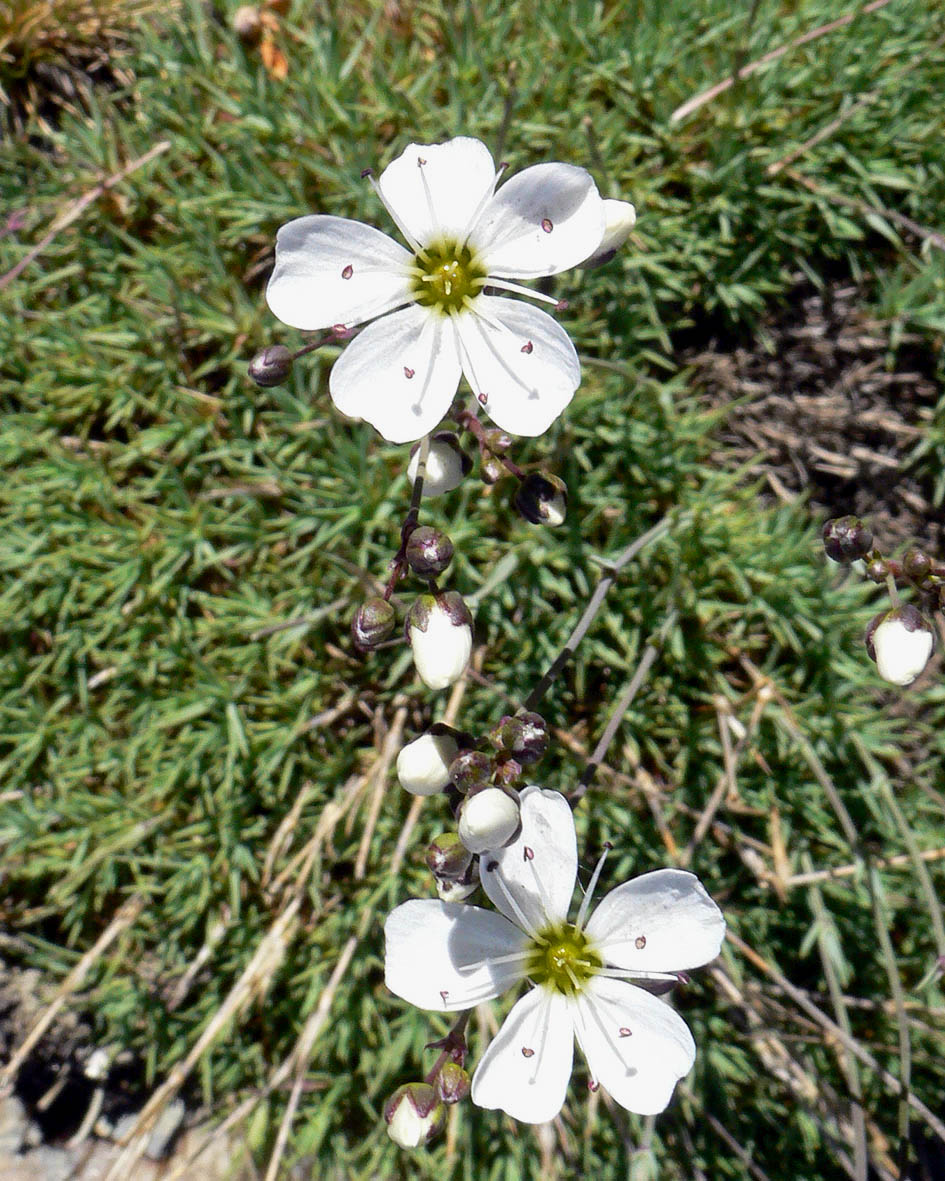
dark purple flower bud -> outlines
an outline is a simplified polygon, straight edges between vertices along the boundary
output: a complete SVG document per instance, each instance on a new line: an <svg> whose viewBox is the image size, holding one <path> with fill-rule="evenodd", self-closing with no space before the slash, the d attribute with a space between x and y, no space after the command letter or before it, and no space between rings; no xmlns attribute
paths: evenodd
<svg viewBox="0 0 945 1181"><path fill-rule="evenodd" d="M356 647L362 651L370 650L389 638L393 634L396 622L394 609L389 602L380 597L376 596L368 599L359 607L352 622L352 634Z"/></svg>
<svg viewBox="0 0 945 1181"><path fill-rule="evenodd" d="M437 837L429 846L425 856L426 864L437 879L458 880L465 877L473 857L461 843L456 832L449 832Z"/></svg>
<svg viewBox="0 0 945 1181"><path fill-rule="evenodd" d="M294 358L289 349L281 345L271 345L261 351L253 358L248 367L248 374L255 383L263 387L273 387L283 384L291 373Z"/></svg>
<svg viewBox="0 0 945 1181"><path fill-rule="evenodd" d="M457 790L465 794L474 789L488 783L492 773L493 767L491 757L479 751L465 751L458 755L452 762L449 769L450 778Z"/></svg>
<svg viewBox="0 0 945 1181"><path fill-rule="evenodd" d="M444 572L452 560L454 548L450 538L444 533L430 526L417 526L410 535L406 549L406 560L413 573L424 578L435 578Z"/></svg>
<svg viewBox="0 0 945 1181"><path fill-rule="evenodd" d="M932 559L925 553L915 548L906 551L902 559L903 570L908 577L918 582L922 582L932 570Z"/></svg>
<svg viewBox="0 0 945 1181"><path fill-rule="evenodd" d="M554 474L530 473L522 481L514 497L514 504L518 512L527 520L534 524L545 525L553 527L560 526L565 521L567 506L567 489L564 482Z"/></svg>
<svg viewBox="0 0 945 1181"><path fill-rule="evenodd" d="M873 535L867 526L859 519L853 516L846 516L827 521L823 527L822 535L825 552L830 559L839 563L848 563L866 557L873 545Z"/></svg>
<svg viewBox="0 0 945 1181"><path fill-rule="evenodd" d="M442 1101L446 1104L454 1104L463 1100L470 1094L470 1077L467 1071L456 1062L447 1062L441 1069L435 1081L436 1089Z"/></svg>
<svg viewBox="0 0 945 1181"><path fill-rule="evenodd" d="M529 712L521 715L503 717L490 736L499 749L507 753L523 765L529 765L538 761L545 755L549 744L549 737L547 724L540 714Z"/></svg>

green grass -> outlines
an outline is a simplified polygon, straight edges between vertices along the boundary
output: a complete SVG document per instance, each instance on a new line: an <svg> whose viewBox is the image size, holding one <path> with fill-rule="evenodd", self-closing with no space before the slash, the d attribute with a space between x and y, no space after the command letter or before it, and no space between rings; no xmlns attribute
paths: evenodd
<svg viewBox="0 0 945 1181"><path fill-rule="evenodd" d="M530 1130L465 1104L449 1137L409 1158L390 1146L378 1115L385 1096L432 1064L422 1048L447 1026L394 1000L383 987L381 922L395 903L432 892L422 850L450 821L439 800L427 803L397 874L389 866L410 803L389 775L362 877L355 877L379 753L401 707L408 738L441 714L444 703L419 684L401 647L358 658L346 637L353 607L393 554L408 498L404 452L335 414L325 392L331 349L300 362L287 386L261 391L246 380L245 362L268 341L298 339L269 316L262 295L277 226L312 209L387 224L359 171L384 164L407 143L471 133L495 146L507 102L511 112L502 153L516 168L549 158L590 166L606 195L633 198L641 215L635 241L608 267L555 280L565 323L587 361L579 397L548 437L516 448L516 458L559 471L572 492L567 526L546 534L514 517L505 483L488 492L474 480L423 511L458 547L449 583L470 595L504 558L515 568L476 603L483 678L467 686L459 724L478 732L523 698L570 632L606 559L666 515L672 528L626 569L584 643L542 707L560 737L539 770L543 784L569 790L649 639L673 608L679 618L577 816L586 865L611 840L605 885L666 863L687 844L724 767L718 715L727 708L750 730L729 800L691 860L738 936L814 1000L895 1076L903 1069L892 980L906 992L913 1092L936 1113L945 1103L941 981L922 982L944 951L941 862L873 871L878 859L941 846L945 695L938 684L905 696L882 689L859 641L877 592L826 567L806 507L771 508L756 475L707 462L723 412L706 410L679 359L679 345L720 332L744 340L766 313L782 308L799 272L815 285L853 274L894 329L937 345L945 323L942 253L887 213L940 229L945 195L937 5L897 2L790 53L677 124L671 111L737 66L847 11L840 3L740 6L574 4L535 10L493 3L454 5L297 5L281 36L290 75L276 83L228 31L226 5L210 20L195 2L176 23L139 34L128 90L95 90L86 116L0 147L0 205L26 223L0 240L0 274L14 266L73 200L165 139L169 148L94 202L0 293L0 458L0 596L5 633L0 662L0 916L18 958L61 980L131 895L145 899L144 913L96 964L74 1004L91 1014L102 1045L134 1050L154 1087L186 1056L291 898L302 906L284 953L190 1075L188 1096L221 1116L261 1087L292 1050L349 937L360 938L315 1048L284 1162L305 1161L313 1177L748 1177L726 1130L772 1181L843 1177L851 1087L860 1086L874 1153L897 1159L901 1112L874 1070L856 1067L734 946L720 960L742 1000L704 969L678 999L701 1053L684 1090L656 1126L588 1099L579 1067L550 1158ZM278 1089L245 1126L264 1171L286 1104ZM776 889L774 849L783 847L791 872L857 864L855 876ZM871 91L877 95L790 166L810 183L766 170ZM914 461L939 482L945 454L941 406ZM219 922L226 927L180 1005L167 999ZM859 835L853 848L812 765L819 760ZM322 825L325 835L303 880L293 860ZM850 1005L838 1014L829 997L829 973ZM302 791L305 799L287 832L278 829ZM473 1020L473 1062L484 1044Z"/></svg>

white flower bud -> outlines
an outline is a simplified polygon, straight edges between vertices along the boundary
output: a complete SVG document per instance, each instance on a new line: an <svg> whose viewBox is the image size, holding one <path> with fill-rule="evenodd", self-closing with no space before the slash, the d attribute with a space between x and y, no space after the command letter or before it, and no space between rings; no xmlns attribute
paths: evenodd
<svg viewBox="0 0 945 1181"><path fill-rule="evenodd" d="M395 1143L404 1148L415 1148L424 1145L441 1131L445 1123L446 1111L433 1086L425 1083L411 1083L397 1089L385 1104L384 1111L388 1135Z"/></svg>
<svg viewBox="0 0 945 1181"><path fill-rule="evenodd" d="M894 609L875 618L867 631L866 641L868 653L876 663L878 673L884 680L901 687L910 685L926 667L934 645L934 635L930 625L915 607L908 605Z"/></svg>
<svg viewBox="0 0 945 1181"><path fill-rule="evenodd" d="M403 747L398 756L396 766L397 774L400 784L406 791L423 796L432 795L442 790L450 781L449 768L458 751L458 744L450 734L425 734Z"/></svg>
<svg viewBox="0 0 945 1181"><path fill-rule="evenodd" d="M446 688L458 680L468 665L472 647L471 617L460 596L454 591L435 596L425 595L416 601L408 614L407 625L407 636L412 648L414 661L419 676L428 687L435 690Z"/></svg>
<svg viewBox="0 0 945 1181"><path fill-rule="evenodd" d="M611 259L628 238L636 222L636 211L631 203L613 199L606 199L603 203L605 219L604 233L598 246L593 255L582 264L585 269L599 266Z"/></svg>
<svg viewBox="0 0 945 1181"><path fill-rule="evenodd" d="M433 498L453 490L461 483L471 466L468 456L463 452L455 435L451 432L440 432L431 439L426 463L422 494L424 498ZM416 478L419 464L419 446L413 450L407 469L407 475L412 483Z"/></svg>
<svg viewBox="0 0 945 1181"><path fill-rule="evenodd" d="M459 816L458 833L463 844L470 852L479 854L491 849L501 848L514 838L520 827L520 810L517 794L495 787L489 787L468 797L464 802Z"/></svg>
<svg viewBox="0 0 945 1181"><path fill-rule="evenodd" d="M436 888L438 897L441 901L449 903L459 903L464 901L474 893L479 885L478 874L473 881L466 883L441 879L435 879Z"/></svg>

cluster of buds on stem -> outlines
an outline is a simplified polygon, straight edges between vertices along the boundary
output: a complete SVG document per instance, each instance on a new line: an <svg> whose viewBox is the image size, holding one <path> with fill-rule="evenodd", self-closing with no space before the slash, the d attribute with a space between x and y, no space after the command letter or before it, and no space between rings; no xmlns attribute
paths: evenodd
<svg viewBox="0 0 945 1181"><path fill-rule="evenodd" d="M471 855L503 847L516 838L520 827L519 788L524 768L538 761L547 751L549 738L546 722L537 712L503 716L481 742L439 723L401 749L397 762L397 775L402 787L413 794L432 795L442 791L449 792L457 819L457 835L439 838L428 854L428 864L434 875L441 898L453 900L468 896L477 882L470 869Z"/></svg>
<svg viewBox="0 0 945 1181"><path fill-rule="evenodd" d="M537 472L527 473L512 460L509 453L513 441L508 434L496 428L485 428L475 414L464 410L457 413L457 421L474 436L479 446L481 479L488 485L496 484L503 475L510 475L518 482L512 498L512 505L520 515L532 524L556 527L564 523L567 510L567 487L561 478L551 473Z"/></svg>
<svg viewBox="0 0 945 1181"><path fill-rule="evenodd" d="M934 647L934 630L927 616L915 605L899 603L899 588L910 588L922 597L929 609L945 609L945 563L936 561L922 550L910 548L898 559L883 555L875 546L872 530L857 518L849 516L828 521L822 530L826 555L835 562L846 563L864 560L866 578L887 587L892 605L875 616L868 626L865 639L868 655L876 664L879 675L888 682L903 687L910 685L925 670Z"/></svg>
<svg viewBox="0 0 945 1181"><path fill-rule="evenodd" d="M438 590L436 579L446 571L452 561L454 549L451 539L437 528L417 525L417 510L413 507L401 531L401 545L391 564L391 572L383 596L372 596L358 606L352 622L353 640L359 651L367 652L383 644L394 634L397 614L390 600L398 581L408 571L428 584L430 591L418 597L408 610L405 623L405 636L411 647L416 671L430 689L443 689L457 681L467 667L472 647L472 616L458 592Z"/></svg>
<svg viewBox="0 0 945 1181"><path fill-rule="evenodd" d="M446 1108L467 1099L470 1091L470 1077L464 1066L467 1050L464 1034L468 1014L462 1013L445 1038L431 1044L428 1048L441 1050L437 1060L424 1082L412 1082L399 1087L385 1102L383 1112L389 1137L399 1146L405 1148L422 1148L443 1130L446 1120Z"/></svg>

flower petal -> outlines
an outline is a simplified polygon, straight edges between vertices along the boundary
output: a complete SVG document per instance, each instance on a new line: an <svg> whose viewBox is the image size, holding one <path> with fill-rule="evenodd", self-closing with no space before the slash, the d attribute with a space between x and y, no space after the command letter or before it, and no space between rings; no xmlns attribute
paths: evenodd
<svg viewBox="0 0 945 1181"><path fill-rule="evenodd" d="M602 239L605 227L604 205L591 175L584 168L558 163L544 163L527 168L502 185L484 210L469 238L469 243L490 275L509 278L533 278L557 273L577 265L594 253Z"/></svg>
<svg viewBox="0 0 945 1181"><path fill-rule="evenodd" d="M480 1061L472 1080L471 1099L482 1108L502 1110L514 1119L528 1123L543 1123L555 1118L564 1102L573 1061L573 1020L567 999L561 994L535 987L515 1004Z"/></svg>
<svg viewBox="0 0 945 1181"><path fill-rule="evenodd" d="M681 1017L664 1002L624 981L596 975L589 981L584 993L576 998L574 1023L579 1045L586 1058L594 1081L601 1084L621 1107L640 1114L656 1114L668 1105L677 1081L688 1073L695 1059L695 1045L688 1027Z"/></svg>
<svg viewBox="0 0 945 1181"><path fill-rule="evenodd" d="M449 322L415 304L385 316L369 325L349 344L332 369L328 386L332 399L342 413L367 420L390 442L399 443L417 440L437 426L449 408L459 383L460 369L453 331Z"/></svg>
<svg viewBox="0 0 945 1181"><path fill-rule="evenodd" d="M586 934L599 948L608 964L630 970L670 972L697 967L712 960L719 952L725 931L724 916L694 874L675 869L661 869L643 875L614 889L603 898L586 925Z"/></svg>
<svg viewBox="0 0 945 1181"><path fill-rule="evenodd" d="M512 921L521 926L524 920L533 931L565 920L573 893L577 869L576 836L571 808L562 794L532 785L521 792L521 834L512 844L501 849L482 854L480 861L481 881L487 895L496 907Z"/></svg>
<svg viewBox="0 0 945 1181"><path fill-rule="evenodd" d="M528 939L502 916L480 908L459 903L446 903L430 899L414 899L395 908L385 922L385 981L391 992L417 1007L440 1011L463 1010L499 995L523 978L522 960L514 959L506 963L494 963L495 958L518 955L529 947Z"/></svg>
<svg viewBox="0 0 945 1181"><path fill-rule="evenodd" d="M458 137L444 143L428 145L412 144L381 173L378 184L382 197L405 230L423 246L442 240L462 240L479 208L495 187L496 173L492 156L484 144L474 138Z"/></svg>
<svg viewBox="0 0 945 1181"><path fill-rule="evenodd" d="M468 382L489 415L500 428L516 435L534 437L546 431L570 402L580 382L580 365L574 348L568 336L551 316L520 300L480 296L473 301L471 310L456 317L463 368Z"/></svg>
<svg viewBox="0 0 945 1181"><path fill-rule="evenodd" d="M280 321L298 329L313 330L339 325L351 326L373 318L410 301L411 293L406 270L414 265L413 256L381 231L356 221L325 215L312 215L296 219L282 226L277 233L275 267L265 294L270 309Z"/></svg>

